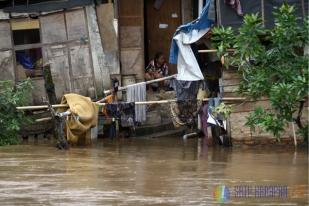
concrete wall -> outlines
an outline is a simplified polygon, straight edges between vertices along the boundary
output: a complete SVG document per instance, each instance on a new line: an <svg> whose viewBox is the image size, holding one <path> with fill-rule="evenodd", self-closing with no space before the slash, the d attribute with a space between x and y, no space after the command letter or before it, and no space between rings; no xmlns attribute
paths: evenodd
<svg viewBox="0 0 309 206"><path fill-rule="evenodd" d="M250 113L254 111L256 107L260 106L267 110L271 108L270 102L265 98L257 101L235 102L234 103L233 111L230 117L231 136L234 142L244 142L259 143L263 142L268 143L275 140L275 138L272 134L263 132L260 128L256 128L255 132L251 131L249 127L245 126L246 120ZM222 81L224 93L224 97L237 97L236 89L238 88L241 78L237 72L232 70L225 70L224 68L222 77L223 81ZM292 124L288 124L290 125L286 125L286 129L284 133L281 137L283 138L292 139L293 135ZM308 108L304 108L304 121L308 116ZM296 124L295 126L296 130L297 128Z"/></svg>

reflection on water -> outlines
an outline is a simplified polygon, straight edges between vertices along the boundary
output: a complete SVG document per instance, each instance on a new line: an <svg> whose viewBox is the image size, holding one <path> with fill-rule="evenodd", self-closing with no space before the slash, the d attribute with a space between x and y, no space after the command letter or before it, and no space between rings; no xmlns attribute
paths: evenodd
<svg viewBox="0 0 309 206"><path fill-rule="evenodd" d="M231 193L225 205L273 205L306 205L308 196L308 165L307 152L300 150L295 153L293 149L255 148L246 149L238 148L206 148L202 140L191 139L184 142L179 138L162 138L142 140L105 140L100 142L93 148L73 148L68 151L60 151L51 146L42 144L32 144L6 147L0 147L0 199L1 205L151 205L218 205L219 198L213 193L216 186L224 185L229 188ZM235 198L232 189L240 185L255 186L259 185L272 186L288 186L288 194L287 198L257 198L251 197Z"/></svg>

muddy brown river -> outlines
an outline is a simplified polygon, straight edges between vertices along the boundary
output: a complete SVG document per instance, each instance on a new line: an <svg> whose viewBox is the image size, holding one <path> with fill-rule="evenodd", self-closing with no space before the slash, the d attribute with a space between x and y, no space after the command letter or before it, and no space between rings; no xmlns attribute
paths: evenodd
<svg viewBox="0 0 309 206"><path fill-rule="evenodd" d="M128 205L132 206L147 205L165 206L180 205L188 206L193 205L253 205L308 205L308 154L306 150L289 148L243 148L239 147L229 148L206 148L202 140L190 139L185 142L180 138L160 138L152 139L101 140L94 147L80 148L72 148L68 151L60 151L46 142L34 143L30 140L27 144L14 146L0 147L0 206L13 205L99 205L109 206Z"/></svg>

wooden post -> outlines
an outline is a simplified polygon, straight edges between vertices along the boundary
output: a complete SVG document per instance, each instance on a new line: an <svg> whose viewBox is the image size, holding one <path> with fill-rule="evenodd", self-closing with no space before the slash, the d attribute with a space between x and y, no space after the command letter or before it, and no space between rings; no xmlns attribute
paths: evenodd
<svg viewBox="0 0 309 206"><path fill-rule="evenodd" d="M51 73L50 66L51 65L47 64L43 66L43 73L45 89L48 96L48 101L49 99L50 104L56 104L57 101L55 92L55 88L52 77Z"/></svg>

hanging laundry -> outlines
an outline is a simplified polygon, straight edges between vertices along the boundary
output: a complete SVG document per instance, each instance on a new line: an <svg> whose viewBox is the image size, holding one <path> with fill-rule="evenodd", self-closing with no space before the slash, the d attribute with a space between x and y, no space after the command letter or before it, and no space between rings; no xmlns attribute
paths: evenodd
<svg viewBox="0 0 309 206"><path fill-rule="evenodd" d="M184 81L173 79L170 86L176 91L176 96L178 101L192 100L196 100L197 95L200 81Z"/></svg>
<svg viewBox="0 0 309 206"><path fill-rule="evenodd" d="M206 5L203 10L200 17L194 21L184 25L180 26L176 31L173 38L170 50L170 54L169 61L172 65L177 63L177 67L178 73L177 78L178 80L191 81L203 80L204 78L202 74L201 70L190 45L196 42L208 32L210 27L212 26L213 22L212 20L208 19L208 12L210 4L210 0L206 0Z"/></svg>
<svg viewBox="0 0 309 206"><path fill-rule="evenodd" d="M121 126L124 127L134 127L135 113L135 103L133 102L131 103L119 103L118 107L121 114L121 120L120 118Z"/></svg>
<svg viewBox="0 0 309 206"><path fill-rule="evenodd" d="M142 83L137 84L133 85L130 85L127 89L127 101L130 102L137 102L146 101L146 83L144 82ZM145 122L146 120L146 105L135 105L135 121L138 122Z"/></svg>
<svg viewBox="0 0 309 206"><path fill-rule="evenodd" d="M237 15L242 16L243 16L243 13L240 0L224 0L224 3L228 5L236 11Z"/></svg>
<svg viewBox="0 0 309 206"><path fill-rule="evenodd" d="M69 110L72 115L68 116L66 123L67 141L71 144L75 145L76 144L90 141L91 140L86 138L88 138L87 133L92 128L97 126L98 118L98 106L92 102L90 98L86 97L76 94L67 94L62 97L61 104L69 104ZM67 111L67 108L60 108L56 111L63 112Z"/></svg>

